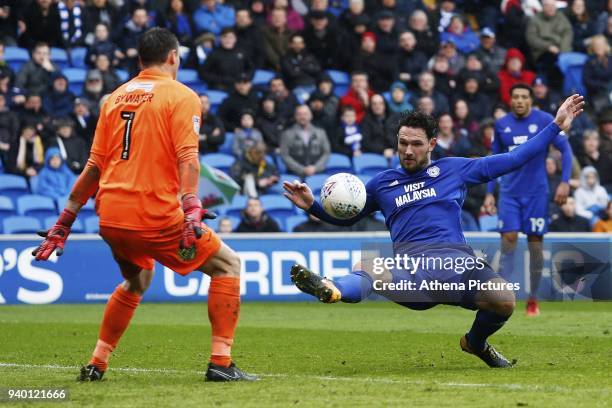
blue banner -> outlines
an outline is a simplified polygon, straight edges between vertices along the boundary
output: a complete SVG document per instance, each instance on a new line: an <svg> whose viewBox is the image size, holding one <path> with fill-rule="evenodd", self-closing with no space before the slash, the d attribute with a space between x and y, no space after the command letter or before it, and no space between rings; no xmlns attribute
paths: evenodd
<svg viewBox="0 0 612 408"><path fill-rule="evenodd" d="M35 262L30 253L41 241L32 235L0 236L0 304L32 304L105 302L122 279L107 244L95 235L75 235L69 239L64 255L58 258L54 254L48 262ZM267 234L260 235L234 234L224 237L225 242L239 254L242 260L242 301L296 301L313 299L298 291L290 282L289 271L292 264L298 262L330 278L347 274L361 257L361 249L365 244L390 242L387 233L356 234L328 233L324 234ZM600 234L550 234L545 237L543 278L539 291L540 298L558 300L587 298L612 299L612 272L610 267L612 236ZM155 277L143 300L155 302L200 301L206 297L210 279L198 271L183 277L156 263ZM468 242L478 253L482 253L496 271L499 260L499 235L494 233L467 234ZM515 257L513 281L520 283L519 298L524 298L529 290L529 254L525 237L520 238Z"/></svg>

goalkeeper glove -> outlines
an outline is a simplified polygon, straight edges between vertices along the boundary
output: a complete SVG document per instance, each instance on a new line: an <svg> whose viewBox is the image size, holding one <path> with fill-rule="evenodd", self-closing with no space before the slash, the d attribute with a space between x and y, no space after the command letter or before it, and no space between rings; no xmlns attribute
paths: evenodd
<svg viewBox="0 0 612 408"><path fill-rule="evenodd" d="M57 257L63 255L64 246L70 232L72 225L76 218L76 214L69 210L64 209L55 224L47 231L39 231L38 235L45 238L41 244L32 253L36 260L47 260L54 250L56 250Z"/></svg>
<svg viewBox="0 0 612 408"><path fill-rule="evenodd" d="M184 219L182 235L180 246L181 249L187 249L193 247L198 239L202 236L202 219L214 219L218 216L214 213L202 208L202 204L195 194L186 194L182 200L182 206L184 213Z"/></svg>

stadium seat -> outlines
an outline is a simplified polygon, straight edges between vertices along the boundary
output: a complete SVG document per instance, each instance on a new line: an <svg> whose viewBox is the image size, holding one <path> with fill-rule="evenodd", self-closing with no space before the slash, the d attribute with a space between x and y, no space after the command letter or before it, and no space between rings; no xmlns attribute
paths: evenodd
<svg viewBox="0 0 612 408"><path fill-rule="evenodd" d="M305 182L310 188L315 196L318 197L323 186L325 182L329 176L326 174L314 174L316 175L309 176L305 178Z"/></svg>
<svg viewBox="0 0 612 408"><path fill-rule="evenodd" d="M28 186L25 178L20 176L14 175L4 174L0 174L0 194L11 198L15 202L17 197L28 193Z"/></svg>
<svg viewBox="0 0 612 408"><path fill-rule="evenodd" d="M388 162L386 158L382 155L371 153L364 153L361 155L353 158L353 162L356 174L364 174L373 176L380 172L388 169Z"/></svg>
<svg viewBox="0 0 612 408"><path fill-rule="evenodd" d="M281 196L284 192L283 183L285 181L292 182L296 179L300 179L296 176L285 174L281 174L278 182L268 189L268 193L273 194L281 194Z"/></svg>
<svg viewBox="0 0 612 408"><path fill-rule="evenodd" d="M348 91L350 87L348 86L350 85L335 85L333 91L335 96L336 96L339 98L343 97Z"/></svg>
<svg viewBox="0 0 612 408"><path fill-rule="evenodd" d="M264 70L256 70L253 77L252 82L253 85L268 85L269 81L277 75L272 71Z"/></svg>
<svg viewBox="0 0 612 408"><path fill-rule="evenodd" d="M85 231L84 225L80 218L77 218L74 222L71 228L71 232L76 233L84 233ZM43 226L45 230L49 229L55 224L57 220L57 216L52 216L50 217L46 217L43 221Z"/></svg>
<svg viewBox="0 0 612 408"><path fill-rule="evenodd" d="M99 218L96 216L93 216L86 218L84 223L85 225L85 232L88 233L98 233L99 231Z"/></svg>
<svg viewBox="0 0 612 408"><path fill-rule="evenodd" d="M278 159L276 162L277 167L280 174L290 174L290 172L288 170L283 158L279 154Z"/></svg>
<svg viewBox="0 0 612 408"><path fill-rule="evenodd" d="M385 218L381 211L376 211L374 215L374 218L379 221L383 223L385 223Z"/></svg>
<svg viewBox="0 0 612 408"><path fill-rule="evenodd" d="M236 159L232 156L228 154L220 153L212 153L201 156L201 162L207 164L212 167L216 168L226 173L229 173L229 169Z"/></svg>
<svg viewBox="0 0 612 408"><path fill-rule="evenodd" d="M86 61L85 62L87 51L87 47L76 47L71 49L70 54L70 65L74 68L78 68L85 69L88 67Z"/></svg>
<svg viewBox="0 0 612 408"><path fill-rule="evenodd" d="M86 78L87 74L87 70L82 68L64 68L62 71L65 76L67 77L69 85L69 89L76 95L81 95L83 88Z"/></svg>
<svg viewBox="0 0 612 408"><path fill-rule="evenodd" d="M498 220L498 216L496 215L484 215L479 218L480 230L485 232L488 231L495 231L497 230Z"/></svg>
<svg viewBox="0 0 612 408"><path fill-rule="evenodd" d="M358 177L364 184L365 186L372 178L372 176L365 174L359 174Z"/></svg>
<svg viewBox="0 0 612 408"><path fill-rule="evenodd" d="M242 210L246 207L247 197L243 195L235 195L231 204L228 205L226 210L225 215L229 217L239 217Z"/></svg>
<svg viewBox="0 0 612 408"><path fill-rule="evenodd" d="M69 60L67 52L63 48L52 47L50 51L50 57L51 61L57 65L62 71L69 66Z"/></svg>
<svg viewBox="0 0 612 408"><path fill-rule="evenodd" d="M399 157L397 153L395 154L394 154L391 160L391 167L389 168L395 168L393 169L399 168L401 167Z"/></svg>
<svg viewBox="0 0 612 408"><path fill-rule="evenodd" d="M265 211L271 216L278 219L283 219L292 215L295 215L296 211L294 206L288 199L281 195L273 194L269 194L260 196L261 203Z"/></svg>
<svg viewBox="0 0 612 408"><path fill-rule="evenodd" d="M300 214L302 215L294 215L287 217L285 221L286 231L289 232L293 232L295 227L300 224L307 221L308 217L306 215Z"/></svg>
<svg viewBox="0 0 612 408"><path fill-rule="evenodd" d="M189 86L191 84L200 82L197 71L193 69L180 69L177 74L177 80L182 83Z"/></svg>
<svg viewBox="0 0 612 408"><path fill-rule="evenodd" d="M2 222L4 234L32 233L36 233L37 231L42 230L42 225L40 221L36 218L27 216L14 216L5 218Z"/></svg>
<svg viewBox="0 0 612 408"><path fill-rule="evenodd" d="M96 216L95 207L95 200L90 198L87 202L81 209L79 212L79 217L84 218L82 219L92 216ZM57 209L61 212L65 208L68 197L61 197L57 199Z"/></svg>
<svg viewBox="0 0 612 408"><path fill-rule="evenodd" d="M225 138L224 143L220 146L219 147L219 153L222 153L232 155L232 147L234 136L233 132L226 132L225 134Z"/></svg>
<svg viewBox="0 0 612 408"><path fill-rule="evenodd" d="M461 213L461 223L463 230L469 232L474 231L478 231L480 230L477 222L474 218L469 212L462 210Z"/></svg>
<svg viewBox="0 0 612 408"><path fill-rule="evenodd" d="M0 196L0 219L15 215L16 213L14 204L10 197L4 196Z"/></svg>
<svg viewBox="0 0 612 408"><path fill-rule="evenodd" d="M33 194L27 194L17 198L17 214L24 216L29 216L38 218L42 223L46 217L53 217L57 218L58 214L54 200L52 198L45 196Z"/></svg>
<svg viewBox="0 0 612 408"><path fill-rule="evenodd" d="M586 89L583 83L582 78L583 67L588 57L586 54L574 52L559 53L559 55L557 64L564 77L563 92L564 95L570 95L574 93L578 93L582 95L586 95Z"/></svg>
<svg viewBox="0 0 612 408"><path fill-rule="evenodd" d="M22 65L30 60L30 55L27 49L16 47L5 47L4 58L13 71L18 72Z"/></svg>
<svg viewBox="0 0 612 408"><path fill-rule="evenodd" d="M218 231L218 226L220 219L220 217L218 217L214 219L208 219L204 220L205 224L207 225L209 229L211 229L216 232Z"/></svg>
<svg viewBox="0 0 612 408"><path fill-rule="evenodd" d="M346 85L350 84L350 77L348 73L342 71L336 70L326 70L326 72L331 78L334 85Z"/></svg>
<svg viewBox="0 0 612 408"><path fill-rule="evenodd" d="M202 82L196 82L194 83L188 84L189 88L190 88L198 95L206 93L208 89L206 83Z"/></svg>
<svg viewBox="0 0 612 408"><path fill-rule="evenodd" d="M352 173L352 165L350 160L347 156L340 154L335 153L331 153L325 169L326 174L330 175L342 172L347 172Z"/></svg>
<svg viewBox="0 0 612 408"><path fill-rule="evenodd" d="M216 114L216 111L219 106L228 95L226 92L218 90L207 90L206 93L208 95L211 106L211 111Z"/></svg>
<svg viewBox="0 0 612 408"><path fill-rule="evenodd" d="M129 74L126 70L120 69L116 69L115 72L119 78L121 82L125 82L129 80Z"/></svg>
<svg viewBox="0 0 612 408"><path fill-rule="evenodd" d="M240 224L241 218L239 217L231 216L227 216L227 217L230 221L232 226L232 230L235 230L238 226Z"/></svg>

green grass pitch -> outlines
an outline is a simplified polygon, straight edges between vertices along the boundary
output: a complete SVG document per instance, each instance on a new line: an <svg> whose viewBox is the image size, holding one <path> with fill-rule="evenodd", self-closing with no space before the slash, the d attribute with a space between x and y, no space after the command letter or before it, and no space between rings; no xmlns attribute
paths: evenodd
<svg viewBox="0 0 612 408"><path fill-rule="evenodd" d="M245 371L261 374L262 380L256 383L204 383L203 374L208 357L210 332L204 304L142 304L111 360L111 368L101 383L75 383L78 367L87 360L95 341L104 305L0 306L0 387L68 387L71 396L66 405L114 407L127 406L165 407L238 406L454 406L536 407L547 406L608 406L612 404L612 303L544 303L540 318L525 318L522 303L507 325L491 341L506 357L518 359L518 366L509 370L491 370L476 358L460 351L459 338L470 326L474 313L457 308L439 306L429 311L415 312L389 303L369 302L358 305L302 303L244 303L234 349L234 358ZM38 403L30 406L59 406L55 403Z"/></svg>

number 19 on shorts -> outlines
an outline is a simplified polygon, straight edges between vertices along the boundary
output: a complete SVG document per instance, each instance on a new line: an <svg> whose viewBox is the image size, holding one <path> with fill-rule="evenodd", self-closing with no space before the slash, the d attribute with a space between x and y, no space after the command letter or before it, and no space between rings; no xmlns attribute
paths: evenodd
<svg viewBox="0 0 612 408"><path fill-rule="evenodd" d="M539 218L531 217L529 219L531 223L531 231L535 233L535 232L539 232L539 233L543 232L545 224L545 219L543 218Z"/></svg>

